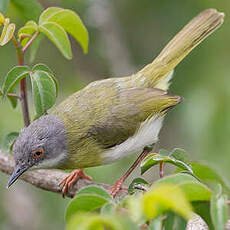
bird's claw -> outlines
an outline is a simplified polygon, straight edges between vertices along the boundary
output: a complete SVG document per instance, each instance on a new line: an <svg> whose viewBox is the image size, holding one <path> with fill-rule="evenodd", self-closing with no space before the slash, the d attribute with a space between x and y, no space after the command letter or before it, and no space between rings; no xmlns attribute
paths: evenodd
<svg viewBox="0 0 230 230"><path fill-rule="evenodd" d="M65 196L68 192L69 188L70 190L74 184L80 179L85 179L91 181L92 179L92 178L84 173L82 169L79 169L75 170L63 179L61 181L59 184L59 186L62 186L61 191L63 198L65 198Z"/></svg>
<svg viewBox="0 0 230 230"><path fill-rule="evenodd" d="M120 179L116 181L114 185L108 189L108 191L113 198L115 197L120 190L124 190L127 191L128 189L128 188L123 186L124 181L123 178L120 178Z"/></svg>

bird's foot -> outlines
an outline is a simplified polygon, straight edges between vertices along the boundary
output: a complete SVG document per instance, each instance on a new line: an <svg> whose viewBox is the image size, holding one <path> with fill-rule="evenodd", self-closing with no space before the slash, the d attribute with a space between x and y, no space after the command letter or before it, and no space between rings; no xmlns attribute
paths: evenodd
<svg viewBox="0 0 230 230"><path fill-rule="evenodd" d="M64 198L70 188L80 179L85 179L91 181L92 179L92 178L84 173L83 169L78 169L76 170L75 170L63 179L59 184L59 186L62 186L61 192L63 197Z"/></svg>
<svg viewBox="0 0 230 230"><path fill-rule="evenodd" d="M120 190L126 190L127 192L128 188L123 186L124 180L125 179L121 178L117 180L113 186L108 189L108 191L113 198L115 197Z"/></svg>

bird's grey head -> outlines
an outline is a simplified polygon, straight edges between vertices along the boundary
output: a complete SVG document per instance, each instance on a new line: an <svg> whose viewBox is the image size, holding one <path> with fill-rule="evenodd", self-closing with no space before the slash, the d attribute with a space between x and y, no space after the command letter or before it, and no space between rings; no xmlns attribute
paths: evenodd
<svg viewBox="0 0 230 230"><path fill-rule="evenodd" d="M40 118L32 123L27 127L23 129L16 141L13 147L13 150L15 162L15 168L13 173L8 183L8 187L14 183L18 178L22 174L29 169L57 167L64 161L67 151L67 135L66 130L62 121L60 118L54 115L45 115Z"/></svg>

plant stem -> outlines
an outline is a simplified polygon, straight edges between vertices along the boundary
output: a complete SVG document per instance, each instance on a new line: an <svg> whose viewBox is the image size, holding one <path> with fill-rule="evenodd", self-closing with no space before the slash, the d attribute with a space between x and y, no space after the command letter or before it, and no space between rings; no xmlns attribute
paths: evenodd
<svg viewBox="0 0 230 230"><path fill-rule="evenodd" d="M30 120L28 104L27 96L26 85L26 78L23 78L20 82L20 93L21 103L23 118L24 122L24 126L26 127L30 124ZM21 47L19 43L15 37L14 35L12 39L14 45L15 45L17 53L18 64L21 66L25 65L24 64L24 54Z"/></svg>
<svg viewBox="0 0 230 230"><path fill-rule="evenodd" d="M38 30L37 32L34 33L34 34L24 47L22 49L23 54L24 53L34 40L35 38L36 40L36 38L39 34Z"/></svg>
<svg viewBox="0 0 230 230"><path fill-rule="evenodd" d="M21 99L20 95L19 95L12 93L8 93L7 96L12 97L14 97L18 99Z"/></svg>
<svg viewBox="0 0 230 230"><path fill-rule="evenodd" d="M164 164L163 160L160 164L160 178L163 178L164 176Z"/></svg>

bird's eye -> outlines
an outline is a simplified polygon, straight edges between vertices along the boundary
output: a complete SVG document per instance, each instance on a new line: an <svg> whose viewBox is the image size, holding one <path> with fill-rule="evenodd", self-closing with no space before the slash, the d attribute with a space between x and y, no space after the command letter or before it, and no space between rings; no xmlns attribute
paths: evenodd
<svg viewBox="0 0 230 230"><path fill-rule="evenodd" d="M32 156L34 159L38 159L44 156L44 149L41 147L32 152Z"/></svg>

